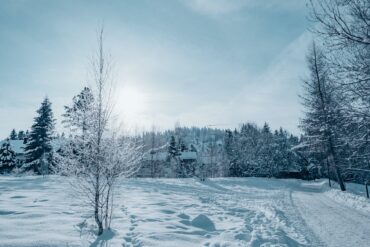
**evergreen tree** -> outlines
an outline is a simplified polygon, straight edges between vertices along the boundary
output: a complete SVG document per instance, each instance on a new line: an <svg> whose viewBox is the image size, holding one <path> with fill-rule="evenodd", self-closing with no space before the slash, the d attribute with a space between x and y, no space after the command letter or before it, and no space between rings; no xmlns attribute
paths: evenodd
<svg viewBox="0 0 370 247"><path fill-rule="evenodd" d="M21 129L18 133L17 138L19 140L24 140L25 136L25 132L22 130Z"/></svg>
<svg viewBox="0 0 370 247"><path fill-rule="evenodd" d="M65 113L63 114L64 120L62 121L66 127L70 127L73 132L79 131L83 133L74 133L83 137L88 133L84 133L89 129L91 129L89 125L92 122L88 120L91 119L92 110L94 106L94 98L93 93L90 88L86 87L77 95L73 97L73 104L70 106L65 106Z"/></svg>
<svg viewBox="0 0 370 247"><path fill-rule="evenodd" d="M179 155L179 152L177 147L176 140L174 136L171 136L169 145L168 150L169 156L172 158Z"/></svg>
<svg viewBox="0 0 370 247"><path fill-rule="evenodd" d="M312 151L321 152L329 164L330 170L334 172L337 182L340 184L341 190L345 191L345 187L340 168L340 152L339 147L342 146L340 139L341 128L343 124L343 119L338 101L338 95L336 94L335 87L330 79L328 68L325 58L321 50L314 44L307 57L307 60L310 72L310 77L304 81L304 87L305 91L302 97L304 107L306 108L305 115L301 122L301 127L304 131L306 136L307 144L310 145Z"/></svg>
<svg viewBox="0 0 370 247"><path fill-rule="evenodd" d="M24 139L23 140L23 144L27 144L29 136L29 132L30 131L26 130Z"/></svg>
<svg viewBox="0 0 370 247"><path fill-rule="evenodd" d="M37 115L34 120L34 124L32 125L31 130L29 134L29 138L25 148L26 154L26 163L24 167L27 170L31 170L39 174L44 174L48 173L51 169L52 153L53 149L51 144L52 136L54 128L54 122L53 115L51 107L51 103L48 98L45 98L41 104L41 107L37 111Z"/></svg>
<svg viewBox="0 0 370 247"><path fill-rule="evenodd" d="M93 121L95 112L94 109L94 96L92 91L89 87L84 87L82 91L77 95L73 97L71 106L64 106L65 111L62 122L66 128L69 128L74 135L74 139L73 144L76 148L75 153L80 159L79 162L83 163L86 162L84 156L91 148L91 141L89 139L92 134L91 132L94 131ZM82 154L77 154L78 151ZM72 135L71 137L68 139L72 139ZM61 135L64 136L64 133Z"/></svg>
<svg viewBox="0 0 370 247"><path fill-rule="evenodd" d="M261 135L259 130L255 124L247 123L248 124L243 124L241 128L239 137L237 137L238 159L239 165L243 171L242 176L262 176L261 171L261 164L259 160L259 155L260 139L260 135Z"/></svg>
<svg viewBox="0 0 370 247"><path fill-rule="evenodd" d="M289 166L291 165L291 161L290 156L291 158L290 151L289 153L290 146L288 141L287 132L280 128L279 131L277 129L274 133L274 155L273 159L274 159L275 170L278 174L281 170L288 170Z"/></svg>
<svg viewBox="0 0 370 247"><path fill-rule="evenodd" d="M197 151L196 147L192 144L190 144L190 152L197 152Z"/></svg>
<svg viewBox="0 0 370 247"><path fill-rule="evenodd" d="M237 158L237 154L238 150L236 149L236 145L235 138L237 134L237 132L236 131L234 135L231 130L226 130L224 140L224 150L226 155L229 162L228 173L229 171L229 176L235 177L240 176L242 176L243 171L241 167L239 165Z"/></svg>
<svg viewBox="0 0 370 247"><path fill-rule="evenodd" d="M259 160L260 172L259 172L261 176L266 176L267 174L270 178L271 177L275 175L275 165L273 161L273 154L274 156L273 147L274 143L273 142L273 136L270 129L269 124L265 123L261 131L261 135L259 139L259 143L258 154Z"/></svg>
<svg viewBox="0 0 370 247"><path fill-rule="evenodd" d="M11 171L15 166L16 162L15 161L15 157L16 157L15 153L12 149L10 145L9 139L8 139L1 145L0 150L0 173L7 173Z"/></svg>
<svg viewBox="0 0 370 247"><path fill-rule="evenodd" d="M184 139L180 139L179 150L182 152L188 151L188 148L186 144L183 140Z"/></svg>
<svg viewBox="0 0 370 247"><path fill-rule="evenodd" d="M10 140L16 140L17 138L17 133L15 129L13 129L10 134Z"/></svg>
<svg viewBox="0 0 370 247"><path fill-rule="evenodd" d="M29 135L28 131L27 131L24 138L23 139L23 144L27 144Z"/></svg>

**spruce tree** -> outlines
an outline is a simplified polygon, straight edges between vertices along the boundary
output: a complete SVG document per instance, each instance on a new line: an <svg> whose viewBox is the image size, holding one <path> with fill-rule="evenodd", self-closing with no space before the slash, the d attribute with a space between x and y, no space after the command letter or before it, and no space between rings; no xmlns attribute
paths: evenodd
<svg viewBox="0 0 370 247"><path fill-rule="evenodd" d="M81 136L82 138L87 134L86 131L92 127L88 125L91 124L91 118L92 110L94 106L94 98L93 93L91 89L86 86L78 95L73 97L73 104L70 106L65 106L65 113L63 114L64 120L62 121L65 127L71 127L71 130L77 135ZM80 131L80 133L77 132Z"/></svg>
<svg viewBox="0 0 370 247"><path fill-rule="evenodd" d="M23 140L23 144L27 144L29 136L29 132L30 131L26 130L24 139Z"/></svg>
<svg viewBox="0 0 370 247"><path fill-rule="evenodd" d="M0 150L0 173L7 173L11 171L15 166L15 157L16 157L15 153L12 149L10 145L9 139L8 139L1 145Z"/></svg>
<svg viewBox="0 0 370 247"><path fill-rule="evenodd" d="M179 155L178 148L176 142L176 140L174 136L171 136L171 137L168 149L169 156L172 158Z"/></svg>
<svg viewBox="0 0 370 247"><path fill-rule="evenodd" d="M24 140L25 136L25 132L21 130L18 132L17 139L20 140Z"/></svg>
<svg viewBox="0 0 370 247"><path fill-rule="evenodd" d="M54 128L54 120L52 111L51 107L51 103L48 98L45 98L41 104L41 107L37 111L37 115L34 120L34 124L32 125L31 130L29 134L28 141L25 148L26 154L26 163L24 167L27 170L31 170L38 174L47 174L51 168L50 164L52 159L52 152L53 150L51 142Z"/></svg>
<svg viewBox="0 0 370 247"><path fill-rule="evenodd" d="M274 150L273 149L273 135L269 126L266 122L265 123L261 131L261 134L259 140L259 147L258 158L260 167L260 176L267 176L271 177L275 175L275 165L273 161Z"/></svg>
<svg viewBox="0 0 370 247"><path fill-rule="evenodd" d="M236 143L235 139L236 139L237 132L235 132L235 136L231 130L227 130L225 131L224 142L224 150L226 154L229 164L228 171L230 176L235 177L242 176L242 172L243 172L238 164L237 155L238 150L236 150Z"/></svg>
<svg viewBox="0 0 370 247"><path fill-rule="evenodd" d="M288 142L288 133L285 131L280 127L280 129L279 130L275 130L274 135L274 156L273 154L274 163L276 170L275 172L279 173L281 171L286 171L288 170L290 165L291 165L290 154L289 149L290 151L290 146Z"/></svg>
<svg viewBox="0 0 370 247"><path fill-rule="evenodd" d="M13 129L10 134L10 140L16 140L17 138L17 133L15 129Z"/></svg>
<svg viewBox="0 0 370 247"><path fill-rule="evenodd" d="M181 152L185 152L188 151L188 148L185 142L181 139L181 141L179 145L179 149Z"/></svg>

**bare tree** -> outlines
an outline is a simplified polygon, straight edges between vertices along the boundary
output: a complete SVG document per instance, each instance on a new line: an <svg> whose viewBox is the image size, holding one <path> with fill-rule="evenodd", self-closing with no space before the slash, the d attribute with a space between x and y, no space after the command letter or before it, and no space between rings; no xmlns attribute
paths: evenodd
<svg viewBox="0 0 370 247"><path fill-rule="evenodd" d="M332 71L331 75L335 80L336 85L344 97L341 104L342 109L346 111L347 120L345 124L348 135L345 140L349 145L352 150L347 156L352 163L351 165L361 169L370 169L370 0L310 0L311 19L315 24L314 33L318 34L323 40L326 54Z"/></svg>
<svg viewBox="0 0 370 247"><path fill-rule="evenodd" d="M112 91L111 72L111 67L103 48L103 29L101 29L98 36L98 50L96 55L92 60L92 66L94 90L84 89L81 94L75 97L72 107L66 107L65 119L64 122L66 126L72 134L72 137L67 140L64 146L59 167L60 172L74 177L73 185L87 201L92 208L94 213L94 219L98 229L98 235L102 234L104 229L109 229L111 223L113 210L114 188L116 182L119 177L129 177L137 171L141 152L140 147L133 137L126 137L120 136L118 131L111 131L108 126L112 119L112 104L110 100Z"/></svg>

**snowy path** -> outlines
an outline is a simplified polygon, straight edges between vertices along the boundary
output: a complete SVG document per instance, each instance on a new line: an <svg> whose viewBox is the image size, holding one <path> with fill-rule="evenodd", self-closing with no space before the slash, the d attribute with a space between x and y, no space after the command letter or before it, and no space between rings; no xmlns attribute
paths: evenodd
<svg viewBox="0 0 370 247"><path fill-rule="evenodd" d="M354 246L370 246L370 215L363 213L340 204L318 191L306 192L298 191L293 194L294 201L299 209L302 216L311 229L329 246L353 247Z"/></svg>
<svg viewBox="0 0 370 247"><path fill-rule="evenodd" d="M311 183L295 180L282 180L258 178L226 178L214 179L203 182L192 179L134 179L122 180L116 192L114 220L112 226L114 232L108 232L98 239L94 234L95 230L91 214L70 191L66 178L51 176L46 178L34 177L0 177L0 246L24 247L49 246L89 247L110 246L137 247L156 246L165 247L182 246L229 247L260 246L264 247L271 246L354 246L358 247L367 246L370 241L370 220L368 215L335 202L319 189L325 184L315 182Z"/></svg>
<svg viewBox="0 0 370 247"><path fill-rule="evenodd" d="M270 185L265 186L266 180L256 179L218 179L202 183L191 180L157 180L155 184L150 180L140 180L124 186L131 191L136 191L137 197L128 196L123 198L131 215L135 215L138 223L135 228L136 236L141 236L142 246L186 246L190 244L196 246L320 246L321 244L303 222L291 199L291 194L286 183L275 180L269 180ZM200 215L205 215L215 227L216 231L208 231L210 222L196 227L192 224L192 219ZM133 246L130 237L124 246ZM146 195L152 195L151 199Z"/></svg>

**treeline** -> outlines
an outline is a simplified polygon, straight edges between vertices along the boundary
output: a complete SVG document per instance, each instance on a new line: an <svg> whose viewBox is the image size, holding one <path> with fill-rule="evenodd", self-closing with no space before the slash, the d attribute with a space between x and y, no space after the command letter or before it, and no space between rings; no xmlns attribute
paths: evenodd
<svg viewBox="0 0 370 247"><path fill-rule="evenodd" d="M143 163L149 161L152 153L161 153L169 158L178 158L182 152L196 152L196 159L184 162L174 162L166 158L161 162L155 161L157 167L153 171L152 177L165 176L155 172L164 167L170 167L173 174L168 176L180 177L199 176L209 177L232 176L238 177L249 176L281 176L283 172L304 170L307 164L303 164L291 148L299 143L299 139L281 128L272 132L267 123L261 128L252 123L248 123L235 130L227 130L204 127L184 127L177 123L173 130L157 131L153 128L149 131L129 137L136 140L137 145L140 149L143 157ZM63 152L63 145L80 134L73 128L70 136L66 138L64 134L58 135L54 130L55 121L52 111L50 102L46 97L39 108L30 132L17 132L13 130L9 138L3 142L0 148L0 172L5 173L10 172L15 168L15 172L31 172L37 174L48 174L54 172L59 157ZM84 88L81 93L74 97L72 106L66 106L63 116L63 124L71 129L71 123L75 121L84 127L90 120L82 119L87 110L82 107L92 98L90 89ZM23 139L24 152L17 159L16 154L10 145L11 141Z"/></svg>
<svg viewBox="0 0 370 247"><path fill-rule="evenodd" d="M282 128L272 131L266 122L262 128L252 123L241 124L241 127L233 130L226 130L210 128L186 127L177 126L174 130L169 130L162 132L151 131L143 133L144 150L146 154L146 162L151 172L143 173L137 175L156 177L160 176L179 177L189 177L193 176L210 177L230 176L239 177L253 176L268 177L291 177L308 178L308 168L309 164L303 160L301 154L295 151L294 147L300 143L300 139ZM193 154L187 152L196 152L196 161ZM182 154L186 154L191 157L181 157ZM164 167L171 168L164 172Z"/></svg>
<svg viewBox="0 0 370 247"><path fill-rule="evenodd" d="M151 131L146 131L142 133L142 137L145 151L149 151L151 149L160 147L169 144L171 137L176 137L177 145L188 150L191 144L198 146L203 143L207 143L219 141L222 141L224 137L224 130L216 128L202 127L190 127L182 126L178 122L172 130L158 131L156 127L152 127Z"/></svg>
<svg viewBox="0 0 370 247"><path fill-rule="evenodd" d="M297 175L302 172L301 179L306 174L302 174L307 170L306 164L302 163L300 157L291 149L299 143L299 139L281 128L272 132L267 122L261 129L253 124L247 124L243 124L239 131L235 130L234 131L226 130L225 136L224 147L229 163L229 176L240 177L246 176L269 177L280 177L289 176L289 173Z"/></svg>

